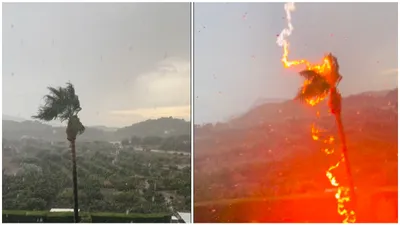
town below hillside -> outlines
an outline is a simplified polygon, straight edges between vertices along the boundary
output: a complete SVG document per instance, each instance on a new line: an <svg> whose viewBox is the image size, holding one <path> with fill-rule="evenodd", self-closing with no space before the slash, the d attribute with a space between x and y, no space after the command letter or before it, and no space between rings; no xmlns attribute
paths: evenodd
<svg viewBox="0 0 400 225"><path fill-rule="evenodd" d="M179 211L191 212L191 169L190 146L190 122L171 118L161 118L143 122L111 132L89 127L82 136L78 136L76 145L79 207L82 212L134 213L169 213ZM3 120L3 141L2 145L3 205L3 210L24 210L47 211L53 208L73 208L73 202L71 150L63 127L53 127L33 121L16 122Z"/></svg>

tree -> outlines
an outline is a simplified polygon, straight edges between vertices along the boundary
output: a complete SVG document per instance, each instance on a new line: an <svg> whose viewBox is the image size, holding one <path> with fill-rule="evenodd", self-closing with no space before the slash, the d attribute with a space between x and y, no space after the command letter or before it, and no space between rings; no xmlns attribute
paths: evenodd
<svg viewBox="0 0 400 225"><path fill-rule="evenodd" d="M177 145L176 138L173 136L166 138L162 141L161 147L160 145L160 149L165 150L176 150Z"/></svg>
<svg viewBox="0 0 400 225"><path fill-rule="evenodd" d="M341 96L337 88L338 85L342 78L339 72L339 65L336 57L329 53L325 58L325 62L327 62L327 70L324 70L324 68L310 69L300 72L300 75L306 79L306 81L297 94L296 99L307 102L312 105L316 104L327 96L329 96L328 104L331 112L335 117L342 148L343 159L345 163L346 171L350 189L350 197L354 203L356 199L353 180L350 168L350 163L348 157L348 151L346 141L346 137L341 116Z"/></svg>
<svg viewBox="0 0 400 225"><path fill-rule="evenodd" d="M125 147L129 145L129 139L126 138L126 139L121 140L121 145Z"/></svg>
<svg viewBox="0 0 400 225"><path fill-rule="evenodd" d="M132 146L138 146L142 143L142 139L140 137L136 136L132 136L131 138L131 142L130 142Z"/></svg>
<svg viewBox="0 0 400 225"><path fill-rule="evenodd" d="M74 86L68 82L66 88L60 87L56 88L52 87L48 87L50 94L44 96L45 104L39 107L38 114L31 117L37 119L44 121L60 120L61 122L68 121L66 131L67 139L70 143L72 156L72 173L73 181L74 203L74 222L79 223L78 201L78 193L76 160L76 156L75 141L78 134L82 134L85 130L84 125L80 121L78 114L81 110L79 99L75 92Z"/></svg>
<svg viewBox="0 0 400 225"><path fill-rule="evenodd" d="M149 146L160 145L163 140L163 138L156 136L148 136L144 138L143 137L142 144Z"/></svg>

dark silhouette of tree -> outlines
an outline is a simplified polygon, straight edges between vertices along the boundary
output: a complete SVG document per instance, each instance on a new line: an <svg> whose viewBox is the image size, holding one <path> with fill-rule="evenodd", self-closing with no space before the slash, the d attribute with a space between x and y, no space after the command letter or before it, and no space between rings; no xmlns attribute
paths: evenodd
<svg viewBox="0 0 400 225"><path fill-rule="evenodd" d="M140 137L136 136L132 136L131 138L131 142L130 142L132 146L138 146L142 144L142 139Z"/></svg>
<svg viewBox="0 0 400 225"><path fill-rule="evenodd" d="M124 139L121 141L121 145L126 146L127 146L131 143L129 143L129 139Z"/></svg>
<svg viewBox="0 0 400 225"><path fill-rule="evenodd" d="M160 145L163 140L163 138L156 136L149 136L142 139L142 144L145 145L151 146L152 145Z"/></svg>
<svg viewBox="0 0 400 225"><path fill-rule="evenodd" d="M84 125L80 121L78 114L81 110L79 99L75 92L74 86L68 82L66 88L60 87L56 88L52 87L48 87L50 94L44 96L45 104L40 107L37 115L32 116L32 118L37 119L44 121L60 120L61 122L68 121L67 130L66 128L67 139L70 143L72 156L72 168L74 203L74 222L79 223L78 200L77 170L76 165L76 154L75 141L78 134L82 134L85 130Z"/></svg>

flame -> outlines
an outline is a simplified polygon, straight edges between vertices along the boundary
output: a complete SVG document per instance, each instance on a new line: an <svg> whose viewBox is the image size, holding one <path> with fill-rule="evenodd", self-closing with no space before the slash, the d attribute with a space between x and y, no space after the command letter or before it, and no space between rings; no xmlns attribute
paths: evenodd
<svg viewBox="0 0 400 225"><path fill-rule="evenodd" d="M295 6L294 3L286 3L285 8L286 16L288 24L288 28L283 29L277 39L277 44L281 47L283 47L283 55L281 60L285 68L289 68L293 66L297 66L304 65L307 70L312 70L322 75L326 75L330 72L332 67L331 62L327 56L324 57L321 63L317 64L313 64L308 61L309 60L303 59L289 61L288 57L289 53L289 43L287 39L292 33L294 28L291 22L291 12L295 10ZM309 105L314 106L324 100L327 96L327 94L324 94L310 99L306 99L306 101ZM303 91L311 81L309 80L305 80L303 86Z"/></svg>
<svg viewBox="0 0 400 225"><path fill-rule="evenodd" d="M326 171L326 175L330 182L333 187L337 187L337 191L335 197L337 200L337 210L338 214L344 217L343 223L354 223L356 220L356 215L354 211L346 209L346 203L350 202L350 191L349 187L344 186L339 183L337 179L333 174L333 170L337 169L344 160L343 154L340 160L334 165L330 166L328 170ZM316 128L315 123L311 127L311 132L313 140L317 141L321 141L325 144L330 145L334 144L335 138L332 136L330 136L325 139L321 136L323 132L321 129ZM322 150L328 155L334 153L335 148L331 147L326 147ZM316 115L319 115L318 111Z"/></svg>
<svg viewBox="0 0 400 225"><path fill-rule="evenodd" d="M286 3L284 7L286 14L288 28L283 29L277 39L277 44L283 48L283 55L281 60L285 68L302 65L306 67L307 70L312 70L324 76L328 76L332 69L331 61L326 55L319 64L311 64L307 59L289 60L289 43L287 39L292 33L294 29L291 18L291 14L295 9L294 3ZM345 204L350 201L349 188L339 184L332 171L339 167L340 163L344 160L342 155L342 159L339 162L332 166L326 171L326 175L332 186L337 187L337 191L335 197L337 200L337 208L339 215L344 216L343 223L356 222L355 212L352 210L347 210ZM312 139L315 141L321 141L327 145L332 145L335 140L333 136L329 136L328 138L321 138L321 130L317 129L313 123L311 130ZM306 99L306 103L313 106L324 100L328 94L324 94L310 99ZM333 154L335 149L332 147L326 147L322 149L327 155ZM303 89L309 85L311 81L306 79L303 85ZM317 119L321 115L317 111Z"/></svg>
<svg viewBox="0 0 400 225"><path fill-rule="evenodd" d="M327 97L325 96L316 96L318 97L307 99L305 99L306 103L312 106L314 106L321 102L322 101Z"/></svg>
<svg viewBox="0 0 400 225"><path fill-rule="evenodd" d="M326 57L323 58L322 63L314 65L305 59L295 60L291 61L288 59L289 51L289 43L287 39L292 33L294 29L294 28L291 22L291 12L295 10L295 6L294 3L295 2L285 3L284 8L286 13L286 17L288 26L289 27L282 30L277 39L277 44L281 47L283 47L283 55L281 59L282 62L285 68L288 68L294 66L305 65L308 70L313 70L322 74L328 71L330 71L331 67L330 60Z"/></svg>

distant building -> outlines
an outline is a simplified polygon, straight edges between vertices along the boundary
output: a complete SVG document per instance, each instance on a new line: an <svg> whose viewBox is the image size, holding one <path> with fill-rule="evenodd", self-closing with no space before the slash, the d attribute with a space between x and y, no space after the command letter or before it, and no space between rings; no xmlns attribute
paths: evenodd
<svg viewBox="0 0 400 225"><path fill-rule="evenodd" d="M37 140L37 138L35 137L29 136L27 135L23 135L20 139L20 141L27 140Z"/></svg>
<svg viewBox="0 0 400 225"><path fill-rule="evenodd" d="M74 212L74 209L60 208L54 208L50 209L50 212ZM77 210L80 211L80 209Z"/></svg>
<svg viewBox="0 0 400 225"><path fill-rule="evenodd" d="M112 141L108 143L112 144L115 148L122 149L122 143L119 141Z"/></svg>

